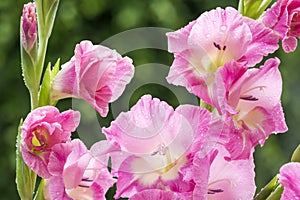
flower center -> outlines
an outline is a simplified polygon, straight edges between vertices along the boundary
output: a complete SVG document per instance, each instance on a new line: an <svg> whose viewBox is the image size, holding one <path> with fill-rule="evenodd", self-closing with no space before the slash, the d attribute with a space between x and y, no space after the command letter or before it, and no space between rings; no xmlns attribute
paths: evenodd
<svg viewBox="0 0 300 200"><path fill-rule="evenodd" d="M49 135L48 131L45 128L41 127L37 127L32 133L33 137L32 138L32 142L31 140L33 147L32 146L33 150L32 148L33 152L34 150L39 151L46 148L47 147L47 143L48 141Z"/></svg>
<svg viewBox="0 0 300 200"><path fill-rule="evenodd" d="M168 147L167 148L164 144L160 144L162 145L159 145L158 149L149 155L153 156L157 155L157 154L165 157L166 159L167 165L161 170L158 171L162 174L165 173L166 173L176 165L176 160L174 163L169 150Z"/></svg>

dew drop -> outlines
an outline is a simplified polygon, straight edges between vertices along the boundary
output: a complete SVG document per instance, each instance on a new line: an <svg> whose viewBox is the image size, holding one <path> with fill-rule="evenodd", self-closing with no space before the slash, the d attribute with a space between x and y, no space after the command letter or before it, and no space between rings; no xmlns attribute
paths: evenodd
<svg viewBox="0 0 300 200"><path fill-rule="evenodd" d="M227 26L223 25L219 28L223 31L225 31L227 28Z"/></svg>

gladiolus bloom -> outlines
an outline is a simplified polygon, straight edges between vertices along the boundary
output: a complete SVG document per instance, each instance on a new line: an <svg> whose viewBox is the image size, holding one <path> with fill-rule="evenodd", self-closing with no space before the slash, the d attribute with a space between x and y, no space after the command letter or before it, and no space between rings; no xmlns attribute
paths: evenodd
<svg viewBox="0 0 300 200"><path fill-rule="evenodd" d="M180 106L175 110L166 103L147 95L141 98L137 103L129 112L120 114L109 128L103 128L103 131L109 141L114 145L119 148L119 152L111 152L112 163L113 171L118 178L115 198L124 197L131 198L135 193L150 189L163 189L190 196L194 188L194 183L192 179L186 180L190 176L191 166L194 154L199 151L204 155L215 145L222 130L222 124L219 119L215 117L205 109L199 107L188 105L184 105Z"/></svg>
<svg viewBox="0 0 300 200"><path fill-rule="evenodd" d="M101 161L94 158L79 139L75 139L68 143L60 144L54 146L50 156L48 168L51 176L46 185L46 197L50 199L72 200L89 200L94 199L105 200L105 194L109 188L113 185L115 181L112 177L107 168L107 159L104 157Z"/></svg>
<svg viewBox="0 0 300 200"><path fill-rule="evenodd" d="M60 99L68 97L75 97L84 99L90 104L99 112L101 116L106 116L108 112L108 103L114 101L121 95L125 88L126 84L128 84L132 78L134 73L134 67L130 58L126 57L122 58L117 52L101 45L94 45L89 41L82 41L80 44L76 45L75 54L70 61L62 65L62 70L55 76L52 86L52 99Z"/></svg>
<svg viewBox="0 0 300 200"><path fill-rule="evenodd" d="M213 75L219 67L230 61L234 61L245 64L247 67L251 67L261 61L263 57L275 51L278 47L278 37L273 33L271 29L266 28L263 24L250 18L244 17L233 8L228 7L225 9L218 8L204 13L197 19L185 27L177 31L173 32L167 34L168 38L168 48L170 52L174 54L175 59L170 69L167 79L169 83L186 87L188 91L196 95L209 104L211 103L208 98L211 86L214 82Z"/></svg>
<svg viewBox="0 0 300 200"><path fill-rule="evenodd" d="M75 131L79 124L80 118L80 113L76 111L70 110L60 113L58 109L54 107L50 106L45 106L36 109L29 113L21 127L22 132L21 149L22 154L24 162L35 172L40 176L44 178L49 178L50 176L47 167L49 160L49 156L51 152L53 146L60 143L64 143L71 140L71 132Z"/></svg>
<svg viewBox="0 0 300 200"><path fill-rule="evenodd" d="M247 159L251 153L253 148L259 143L263 145L265 141L271 133L279 133L287 131L287 127L285 121L280 99L282 91L282 80L278 66L280 62L278 59L269 59L259 68L250 69L246 70L245 68L239 71L236 71L235 63L228 63L216 73L216 79L218 80L213 87L213 94L216 94L212 98L214 102L219 102L216 106L219 110L219 114L228 116L229 126L227 135L229 142L225 145L231 154L231 159L239 159L237 158Z"/></svg>

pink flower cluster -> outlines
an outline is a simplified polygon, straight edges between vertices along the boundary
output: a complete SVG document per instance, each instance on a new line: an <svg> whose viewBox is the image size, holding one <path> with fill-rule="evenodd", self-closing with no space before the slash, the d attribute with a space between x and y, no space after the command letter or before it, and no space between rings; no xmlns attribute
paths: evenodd
<svg viewBox="0 0 300 200"><path fill-rule="evenodd" d="M122 112L108 127L101 129L107 140L96 142L89 151L79 139L71 140L71 132L75 131L79 123L80 113L71 110L60 113L55 107L48 106L35 109L26 118L21 128L22 132L21 150L25 163L41 177L46 179L45 199L105 199L105 195L109 188L116 184L115 198L128 198L134 200L144 199L148 200L189 199L203 200L210 199L252 199L256 191L253 154L254 149L258 144L262 145L271 133L284 133L287 129L281 104L282 80L278 67L280 63L278 58L268 58L262 66L256 67L264 57L277 50L279 39L283 42L285 51L293 49L294 39L299 36L297 32L299 1L283 0L278 2L257 21L243 16L233 8L218 8L204 13L197 19L178 31L168 33L169 50L175 57L167 78L169 83L186 87L188 91L199 97L204 104L213 107L213 113L203 107L188 105L180 105L175 109L166 103L148 95L143 96L128 112ZM108 104L120 96L133 76L134 70L131 59L127 57L123 58L116 52L100 45L94 45L88 41L84 41L76 46L74 57L62 66L62 69L53 80L51 94L54 99L69 97L83 98L94 107L103 117L108 113ZM285 188L282 199L292 199L300 196L299 187L290 184L295 180L300 181L298 163L291 163L281 168L279 180ZM111 162L111 172L107 167L109 158Z"/></svg>

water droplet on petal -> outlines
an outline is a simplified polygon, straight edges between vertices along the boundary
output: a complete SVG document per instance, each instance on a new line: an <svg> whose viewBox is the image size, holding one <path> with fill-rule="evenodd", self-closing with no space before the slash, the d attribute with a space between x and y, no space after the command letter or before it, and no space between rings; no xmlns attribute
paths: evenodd
<svg viewBox="0 0 300 200"><path fill-rule="evenodd" d="M225 31L227 28L227 26L223 25L219 28L223 31Z"/></svg>

